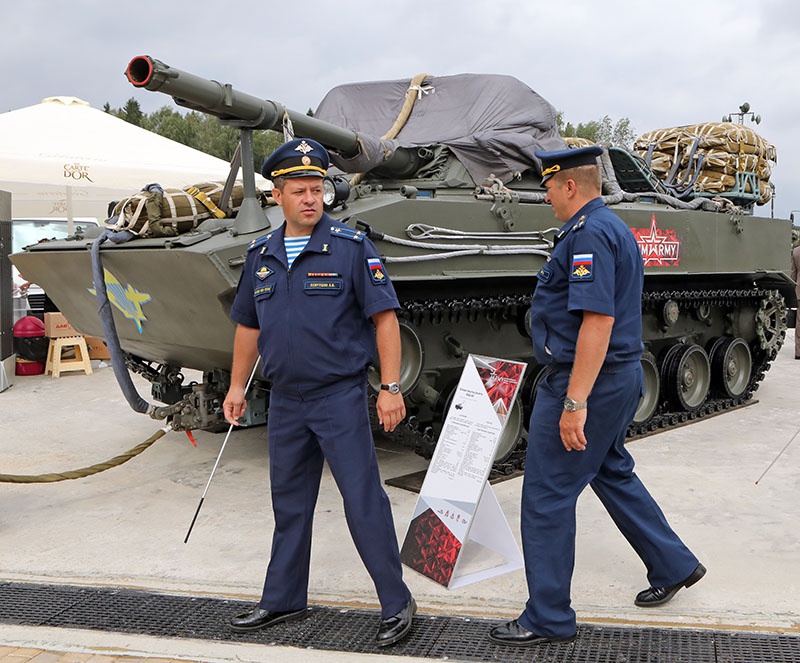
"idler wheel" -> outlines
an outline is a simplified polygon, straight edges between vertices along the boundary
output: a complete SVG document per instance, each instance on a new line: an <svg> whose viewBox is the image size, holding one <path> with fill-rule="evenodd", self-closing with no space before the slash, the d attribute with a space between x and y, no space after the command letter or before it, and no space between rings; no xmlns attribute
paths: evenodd
<svg viewBox="0 0 800 663"><path fill-rule="evenodd" d="M644 352L642 356L641 362L644 378L644 393L640 399L639 404L633 418L633 424L642 424L651 419L657 408L659 401L660 386L661 382L655 357L649 352Z"/></svg>
<svg viewBox="0 0 800 663"><path fill-rule="evenodd" d="M732 398L738 398L745 393L752 374L752 358L749 346L745 340L739 337L720 337L712 346L709 352L712 380L712 387L716 393Z"/></svg>
<svg viewBox="0 0 800 663"><path fill-rule="evenodd" d="M399 325L401 348L401 361L399 381L401 392L407 396L416 386L419 380L424 362L424 347L416 326L405 320L400 320ZM368 381L375 392L379 392L381 381L379 361L377 357L368 370Z"/></svg>
<svg viewBox="0 0 800 663"><path fill-rule="evenodd" d="M662 364L661 377L664 391L667 398L676 409L684 410L689 412L697 410L705 401L709 391L711 369L707 353L700 345L679 343L669 348Z"/></svg>

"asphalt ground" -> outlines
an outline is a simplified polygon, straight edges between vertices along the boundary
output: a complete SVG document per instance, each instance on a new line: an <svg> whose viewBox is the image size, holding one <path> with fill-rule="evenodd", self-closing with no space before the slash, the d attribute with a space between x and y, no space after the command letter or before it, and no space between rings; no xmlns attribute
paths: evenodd
<svg viewBox="0 0 800 663"><path fill-rule="evenodd" d="M633 607L633 596L647 585L644 569L590 490L579 500L576 562L572 594L579 622L590 624L800 634L800 440L790 444L757 485L757 480L799 430L800 364L793 357L793 331L749 406L629 443L640 475L676 530L709 569L706 578L659 609ZM128 463L87 478L44 484L0 484L0 581L139 589L183 595L258 601L269 551L272 526L267 474L266 431L264 427L233 432L188 543L183 540L225 435L197 432L195 448L184 433L170 432ZM157 432L161 424L129 409L109 369L94 361L95 374L67 373L56 379L46 376L16 376L13 386L0 394L0 474L36 475L86 467L125 452ZM0 625L0 661L84 660L78 656L142 656L181 660L369 660L371 656L235 643L186 643L169 639L74 630ZM315 605L377 611L378 606L372 585L347 534L341 500L329 473L325 472L316 513L309 600ZM472 616L500 621L518 616L527 596L522 570L451 591L406 568L405 575L423 614ZM377 453L384 480L422 470L427 461L380 438ZM518 541L521 479L515 478L493 486ZM402 541L417 497L414 493L388 485L398 537ZM149 400L149 385L136 377L140 393Z"/></svg>

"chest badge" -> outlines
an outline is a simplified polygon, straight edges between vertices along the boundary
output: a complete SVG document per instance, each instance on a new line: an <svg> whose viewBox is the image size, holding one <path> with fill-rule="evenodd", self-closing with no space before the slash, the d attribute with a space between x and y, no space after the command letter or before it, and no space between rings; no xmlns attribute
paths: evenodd
<svg viewBox="0 0 800 663"><path fill-rule="evenodd" d="M274 272L266 266L262 266L255 272L255 276L260 280L264 280Z"/></svg>
<svg viewBox="0 0 800 663"><path fill-rule="evenodd" d="M367 258L367 264L373 284L384 284L388 282L387 276L384 268L379 258Z"/></svg>

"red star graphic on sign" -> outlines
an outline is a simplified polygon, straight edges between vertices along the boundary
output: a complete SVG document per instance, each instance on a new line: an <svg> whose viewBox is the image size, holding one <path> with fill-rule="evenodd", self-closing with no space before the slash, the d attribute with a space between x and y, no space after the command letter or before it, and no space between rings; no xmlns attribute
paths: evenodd
<svg viewBox="0 0 800 663"><path fill-rule="evenodd" d="M679 266L682 243L675 230L662 230L658 228L655 214L653 213L649 229L643 228L632 228L633 233L639 245L645 267L652 266Z"/></svg>

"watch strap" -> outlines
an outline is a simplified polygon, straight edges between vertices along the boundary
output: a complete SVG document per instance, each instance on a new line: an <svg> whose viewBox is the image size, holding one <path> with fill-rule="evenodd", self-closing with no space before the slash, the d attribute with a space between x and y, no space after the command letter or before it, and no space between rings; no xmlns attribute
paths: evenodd
<svg viewBox="0 0 800 663"><path fill-rule="evenodd" d="M587 408L589 402L585 401L581 402L573 399L567 396L564 401L564 409L567 411L572 412Z"/></svg>

